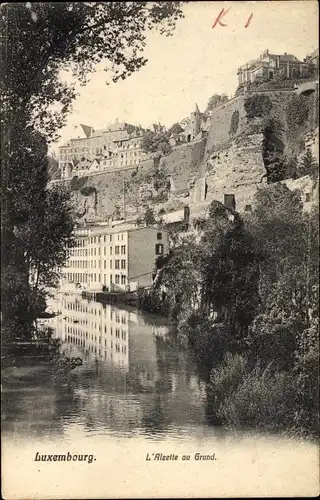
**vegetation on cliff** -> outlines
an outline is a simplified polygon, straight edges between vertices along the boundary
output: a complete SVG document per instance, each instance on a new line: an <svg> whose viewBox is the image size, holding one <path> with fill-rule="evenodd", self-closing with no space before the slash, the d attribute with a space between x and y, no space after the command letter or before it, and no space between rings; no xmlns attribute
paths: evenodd
<svg viewBox="0 0 320 500"><path fill-rule="evenodd" d="M317 306L319 289L318 280L318 211L315 207L311 215L303 212L299 192L291 191L284 185L273 185L258 191L254 211L244 219L216 202L211 207L209 218L198 222L199 234L182 238L160 264L154 287L148 297L141 297L141 302L156 310L166 312L176 322L179 339L193 349L202 375L207 382L207 410L214 421L234 426L260 426L266 428L289 428L304 432L316 432L318 403L317 360L319 353L317 340L318 318Z"/></svg>
<svg viewBox="0 0 320 500"><path fill-rule="evenodd" d="M228 101L228 96L225 94L220 94L222 95L217 94L213 94L208 100L206 108L204 113L207 114L209 114L214 108L223 104Z"/></svg>

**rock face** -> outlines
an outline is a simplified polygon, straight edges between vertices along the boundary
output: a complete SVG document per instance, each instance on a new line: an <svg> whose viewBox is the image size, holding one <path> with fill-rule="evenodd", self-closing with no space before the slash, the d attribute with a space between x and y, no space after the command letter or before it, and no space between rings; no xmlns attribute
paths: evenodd
<svg viewBox="0 0 320 500"><path fill-rule="evenodd" d="M204 155L206 139L201 139L201 140L175 147L170 155L162 157L160 163L160 169L165 169L165 170L171 181L171 190L173 195L177 195L182 192L187 192L190 188L190 182L195 182L201 175L201 167Z"/></svg>
<svg viewBox="0 0 320 500"><path fill-rule="evenodd" d="M262 156L262 144L263 138L262 134L254 134L233 141L231 145L228 149L222 149L211 154L207 160L206 186L206 200L209 202L214 199L223 203L225 195L231 194L235 195L236 209L242 211L250 204L258 187L266 183L266 172Z"/></svg>
<svg viewBox="0 0 320 500"><path fill-rule="evenodd" d="M249 106L247 99L259 94L250 92L236 97L213 110L207 137L174 147L171 153L159 159L151 158L142 162L136 167L100 173L79 180L79 182L67 181L71 186L81 220L104 220L109 217L122 217L125 197L125 215L130 218L141 216L148 205L156 212L166 210L170 203L179 203L179 207L190 204L190 214L203 212L213 200L225 202L225 195L234 195L237 211L250 210L256 190L267 182L267 157L263 142L267 143L266 122L274 121L276 129L275 134L284 147L281 153L290 160L299 159L308 147L319 162L318 143L318 131L313 124L318 113L318 87L297 95L294 89L284 92L271 90L264 94L270 102L265 114L259 112L249 118L246 110Z"/></svg>

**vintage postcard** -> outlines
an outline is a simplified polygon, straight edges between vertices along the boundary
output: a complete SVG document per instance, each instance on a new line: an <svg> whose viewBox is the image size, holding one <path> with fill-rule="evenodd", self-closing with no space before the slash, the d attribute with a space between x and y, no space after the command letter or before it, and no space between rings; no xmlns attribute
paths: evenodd
<svg viewBox="0 0 320 500"><path fill-rule="evenodd" d="M1 248L1 303L2 495L5 500L268 497L313 496L319 495L319 275L319 88L318 5L316 1L269 1L51 2L22 2L1 4Z"/></svg>

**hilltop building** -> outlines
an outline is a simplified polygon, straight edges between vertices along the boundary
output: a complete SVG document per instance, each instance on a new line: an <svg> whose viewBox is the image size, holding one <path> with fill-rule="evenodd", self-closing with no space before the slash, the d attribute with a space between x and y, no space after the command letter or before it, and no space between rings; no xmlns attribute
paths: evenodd
<svg viewBox="0 0 320 500"><path fill-rule="evenodd" d="M86 125L81 125L85 137L71 139L65 144L59 148L59 164L62 179L67 179L75 175L80 176L91 174L97 172L129 166L138 165L144 154L141 148L142 128L125 123L120 123L116 122L101 130L95 130L91 127Z"/></svg>
<svg viewBox="0 0 320 500"><path fill-rule="evenodd" d="M71 283L83 285L85 289L97 291L107 290L112 291L132 291L142 286L150 286L152 282L152 275L157 257L168 254L168 236L167 231L152 226L144 227L136 227L131 224L122 223L112 227L101 224L91 227L79 228L75 231L76 245L71 251L70 257L63 271L63 279L62 284Z"/></svg>
<svg viewBox="0 0 320 500"><path fill-rule="evenodd" d="M278 76L288 79L297 79L306 77L309 73L312 65L308 62L303 62L293 55L285 53L281 55L272 54L266 49L260 56L259 58L249 61L238 69L238 80L239 86L251 82L263 81L272 79Z"/></svg>

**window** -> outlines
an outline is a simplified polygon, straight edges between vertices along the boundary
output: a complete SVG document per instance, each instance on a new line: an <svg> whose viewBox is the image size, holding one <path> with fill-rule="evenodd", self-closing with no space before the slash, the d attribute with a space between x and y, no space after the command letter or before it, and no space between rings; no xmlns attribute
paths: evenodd
<svg viewBox="0 0 320 500"><path fill-rule="evenodd" d="M120 247L119 246L115 246L115 254L118 255L119 255L119 249Z"/></svg>
<svg viewBox="0 0 320 500"><path fill-rule="evenodd" d="M112 255L112 247L110 247L110 255Z"/></svg>
<svg viewBox="0 0 320 500"><path fill-rule="evenodd" d="M115 283L118 284L119 284L120 280L120 279L119 275L115 275Z"/></svg>
<svg viewBox="0 0 320 500"><path fill-rule="evenodd" d="M112 269L112 260L110 260L110 269Z"/></svg>
<svg viewBox="0 0 320 500"><path fill-rule="evenodd" d="M126 269L126 260L122 259L121 262L121 269Z"/></svg>
<svg viewBox="0 0 320 500"><path fill-rule="evenodd" d="M112 235L110 235L110 242L112 242Z"/></svg>
<svg viewBox="0 0 320 500"><path fill-rule="evenodd" d="M126 284L126 276L125 275L121 275L121 284L124 285Z"/></svg>
<svg viewBox="0 0 320 500"><path fill-rule="evenodd" d="M121 254L124 255L126 254L126 247L127 246L123 245L121 247Z"/></svg>
<svg viewBox="0 0 320 500"><path fill-rule="evenodd" d="M245 211L247 212L251 212L252 208L253 207L249 204L247 205L245 205Z"/></svg>
<svg viewBox="0 0 320 500"><path fill-rule="evenodd" d="M157 234L157 239L160 240L162 239L162 234L163 233L159 232Z"/></svg>
<svg viewBox="0 0 320 500"><path fill-rule="evenodd" d="M164 251L164 247L163 244L157 244L156 243L155 248L156 255L162 255Z"/></svg>
<svg viewBox="0 0 320 500"><path fill-rule="evenodd" d="M115 260L115 269L120 269L120 265L119 267L120 261L119 260Z"/></svg>
<svg viewBox="0 0 320 500"><path fill-rule="evenodd" d="M312 201L311 200L311 193L306 193L305 201L308 202Z"/></svg>

